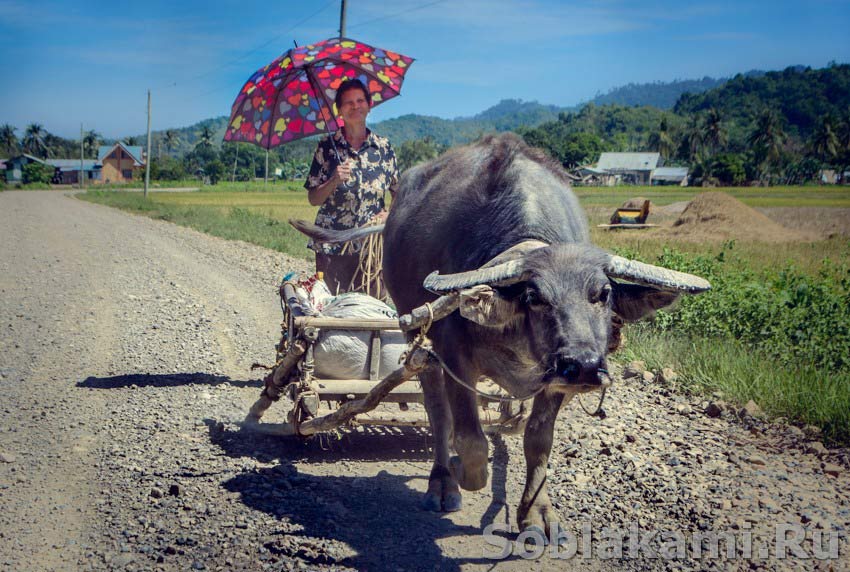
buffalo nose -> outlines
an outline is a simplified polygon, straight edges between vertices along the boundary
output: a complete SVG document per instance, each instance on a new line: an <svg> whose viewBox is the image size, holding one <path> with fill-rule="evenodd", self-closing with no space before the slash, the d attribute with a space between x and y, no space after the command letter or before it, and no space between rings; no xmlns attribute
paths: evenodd
<svg viewBox="0 0 850 572"><path fill-rule="evenodd" d="M586 383L595 384L599 383L598 376L598 372L600 365L600 359L589 356L580 356L578 357L558 357L556 361L556 367L558 374L564 377L571 383Z"/></svg>

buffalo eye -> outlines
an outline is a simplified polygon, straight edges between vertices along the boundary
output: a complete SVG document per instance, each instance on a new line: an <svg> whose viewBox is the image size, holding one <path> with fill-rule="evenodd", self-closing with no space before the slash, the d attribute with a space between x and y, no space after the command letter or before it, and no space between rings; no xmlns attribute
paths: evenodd
<svg viewBox="0 0 850 572"><path fill-rule="evenodd" d="M523 304L533 309L538 309L542 307L544 303L539 293L536 289L529 287L523 292L522 299Z"/></svg>
<svg viewBox="0 0 850 572"><path fill-rule="evenodd" d="M596 302L600 303L605 304L609 301L612 290L611 284L605 284L600 291L597 297Z"/></svg>

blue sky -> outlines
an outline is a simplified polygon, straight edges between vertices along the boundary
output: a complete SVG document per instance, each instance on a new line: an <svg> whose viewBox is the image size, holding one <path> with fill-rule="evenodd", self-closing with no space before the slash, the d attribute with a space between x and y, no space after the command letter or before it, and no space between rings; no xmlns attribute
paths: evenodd
<svg viewBox="0 0 850 572"><path fill-rule="evenodd" d="M403 95L372 111L372 122L414 112L448 118L473 115L508 97L566 106L588 100L596 94L626 83L726 76L752 69L779 69L798 64L821 68L831 61L850 62L850 0L699 1L693 2L664 0L573 2L546 0L348 0L347 36L417 58L405 81ZM340 0L257 2L251 0L201 1L148 0L141 2L58 0L0 0L0 63L4 72L0 94L0 123L10 123L22 130L30 122L40 122L52 133L77 138L81 124L110 138L145 132L146 89L153 89L153 130L189 125L203 119L227 114L246 77L293 45L293 39L302 45L338 34Z"/></svg>

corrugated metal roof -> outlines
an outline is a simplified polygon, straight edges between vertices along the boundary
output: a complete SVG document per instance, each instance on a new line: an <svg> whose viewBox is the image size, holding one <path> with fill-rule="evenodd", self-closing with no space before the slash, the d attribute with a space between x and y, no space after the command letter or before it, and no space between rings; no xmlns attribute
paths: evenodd
<svg viewBox="0 0 850 572"><path fill-rule="evenodd" d="M660 156L658 152L644 153L629 153L607 152L601 154L599 161L597 165L597 169L612 171L620 171L629 170L640 171L655 170Z"/></svg>
<svg viewBox="0 0 850 572"><path fill-rule="evenodd" d="M682 179L688 176L688 167L658 167L653 173L652 177L655 179L661 178Z"/></svg>
<svg viewBox="0 0 850 572"><path fill-rule="evenodd" d="M128 152L139 165L142 165L143 150L143 146L127 146L120 142L112 145L103 145L99 146L98 157L98 161L102 161L116 146L120 146Z"/></svg>
<svg viewBox="0 0 850 572"><path fill-rule="evenodd" d="M64 171L78 171L80 168L80 159L48 159L47 163ZM90 171L100 167L101 166L98 161L85 159L87 160L83 160L83 170Z"/></svg>

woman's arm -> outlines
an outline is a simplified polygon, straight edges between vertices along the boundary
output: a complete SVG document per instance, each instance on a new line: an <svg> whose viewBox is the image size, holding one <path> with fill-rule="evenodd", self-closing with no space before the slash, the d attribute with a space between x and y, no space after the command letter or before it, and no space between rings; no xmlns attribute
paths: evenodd
<svg viewBox="0 0 850 572"><path fill-rule="evenodd" d="M351 175L351 167L347 162L336 167L328 180L316 187L308 188L308 200L311 206L319 206L323 204L332 193L337 186L348 179Z"/></svg>

